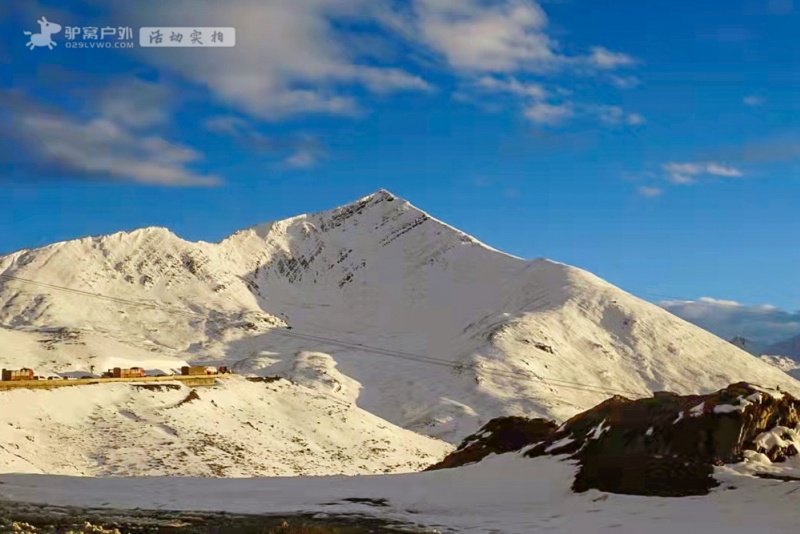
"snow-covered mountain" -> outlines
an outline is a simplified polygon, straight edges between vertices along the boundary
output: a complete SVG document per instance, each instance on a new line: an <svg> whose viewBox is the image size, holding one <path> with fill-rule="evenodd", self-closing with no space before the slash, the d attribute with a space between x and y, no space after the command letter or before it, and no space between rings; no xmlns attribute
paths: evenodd
<svg viewBox="0 0 800 534"><path fill-rule="evenodd" d="M99 369L125 363L155 368L174 368L185 362L227 363L240 373L290 376L298 388L355 400L358 408L401 428L456 442L500 414L538 416L562 420L591 407L615 393L633 397L664 389L686 394L706 392L743 380L800 393L800 382L723 340L580 269L543 259L529 261L504 254L445 224L384 190L340 208L245 229L217 243L188 242L160 227L65 242L0 257L0 334L0 367L34 366L39 373ZM432 446L422 456L447 452Z"/></svg>
<svg viewBox="0 0 800 534"><path fill-rule="evenodd" d="M768 355L777 355L787 357L800 362L800 335L787 340L771 345L762 351L763 354Z"/></svg>

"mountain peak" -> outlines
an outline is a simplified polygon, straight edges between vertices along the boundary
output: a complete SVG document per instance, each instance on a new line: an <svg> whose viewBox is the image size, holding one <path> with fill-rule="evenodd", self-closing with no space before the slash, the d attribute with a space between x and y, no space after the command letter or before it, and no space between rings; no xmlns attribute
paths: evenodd
<svg viewBox="0 0 800 534"><path fill-rule="evenodd" d="M394 200L398 197L386 189L384 188L380 188L375 192L368 196L377 200L390 200L388 201Z"/></svg>

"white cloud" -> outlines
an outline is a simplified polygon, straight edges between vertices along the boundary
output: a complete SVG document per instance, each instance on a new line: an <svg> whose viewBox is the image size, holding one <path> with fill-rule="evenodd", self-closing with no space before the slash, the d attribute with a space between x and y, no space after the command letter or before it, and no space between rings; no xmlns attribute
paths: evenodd
<svg viewBox="0 0 800 534"><path fill-rule="evenodd" d="M645 118L640 114L636 113L632 113L627 115L626 120L627 124L634 126L640 125L646 122Z"/></svg>
<svg viewBox="0 0 800 534"><path fill-rule="evenodd" d="M473 81L473 86L482 92L492 92L498 94L510 94L520 99L523 103L523 114L534 123L550 125L562 124L573 117L587 117L599 120L601 123L611 126L638 126L645 123L645 118L637 113L627 113L620 106L602 105L589 105L562 100L562 96L570 96L571 91L556 87L550 90L546 89L541 83L522 81L515 77L482 76ZM478 99L476 103L482 102Z"/></svg>
<svg viewBox="0 0 800 534"><path fill-rule="evenodd" d="M788 312L769 305L747 306L734 301L704 297L697 300L675 301L664 301L658 304L674 314L688 321L698 325L725 339L730 339L736 336L742 336L763 347L770 344L785 340L800 334L800 312Z"/></svg>
<svg viewBox="0 0 800 534"><path fill-rule="evenodd" d="M483 76L477 80L476 84L479 88L490 91L505 92L519 96L540 100L544 99L549 95L541 84L529 82L521 82L516 78L512 77L505 79L489 76Z"/></svg>
<svg viewBox="0 0 800 534"><path fill-rule="evenodd" d="M761 106L764 102L763 98L754 95L750 95L743 98L743 103L748 106L752 107L756 107Z"/></svg>
<svg viewBox="0 0 800 534"><path fill-rule="evenodd" d="M717 306L728 307L742 307L742 304L736 301L731 300L717 299L710 297L701 297L699 300L700 303L713 305Z"/></svg>
<svg viewBox="0 0 800 534"><path fill-rule="evenodd" d="M678 185L691 185L696 183L696 179L689 175L677 173L670 173L668 176L668 180L672 183Z"/></svg>
<svg viewBox="0 0 800 534"><path fill-rule="evenodd" d="M571 75L601 75L601 79L621 87L637 84L635 77L617 76L613 71L636 63L630 56L596 45L583 54L567 55L548 33L549 19L538 2L531 0L242 0L233 3L209 0L143 0L114 4L113 18L130 20L132 24L189 25L235 26L237 30L236 48L191 50L179 49L136 49L139 58L208 88L221 101L241 112L271 120L280 120L296 114L316 113L347 116L359 115L364 104L356 97L358 86L376 94L398 91L432 92L433 88L423 77L397 65L375 65L376 61L389 55L368 54L363 45L363 27L382 28L384 35L369 34L376 47L382 42L400 52L395 39L399 36L412 52L415 65L445 64L448 73L464 80L480 79L484 90L492 89L524 98L523 108L531 107L530 99L545 100L544 86L525 77L566 72ZM535 107L531 113L535 118L560 105L550 101L545 107ZM638 124L640 116L633 114L628 124ZM560 106L560 111L550 111L564 117L566 108Z"/></svg>
<svg viewBox="0 0 800 534"><path fill-rule="evenodd" d="M739 170L735 168L714 163L709 163L706 167L706 172L711 175L725 177L742 177L743 173Z"/></svg>
<svg viewBox="0 0 800 534"><path fill-rule="evenodd" d="M697 179L705 175L710 176L727 177L734 178L743 176L743 172L736 168L713 162L705 163L684 163L670 162L661 166L665 172L670 183L688 185L696 183Z"/></svg>
<svg viewBox="0 0 800 534"><path fill-rule="evenodd" d="M603 105L605 106L593 106L589 108L589 111L597 116L601 122L612 126L623 125L636 126L644 124L645 120L642 115L635 113L626 113L621 107L617 106Z"/></svg>
<svg viewBox="0 0 800 534"><path fill-rule="evenodd" d="M113 80L109 85L94 91L81 93L85 100L81 106L65 110L48 108L19 92L5 93L10 104L8 108L9 133L14 142L24 147L19 164L31 167L31 174L40 173L75 179L123 181L162 186L210 186L220 182L219 177L194 172L190 166L203 160L203 155L196 150L170 141L159 132L169 125L173 110L168 98L168 91L158 85L131 78Z"/></svg>
<svg viewBox="0 0 800 534"><path fill-rule="evenodd" d="M690 176L701 174L704 168L700 165L692 163L676 163L672 162L662 165L665 171L671 174L678 174Z"/></svg>
<svg viewBox="0 0 800 534"><path fill-rule="evenodd" d="M268 119L279 119L299 113L319 113L351 116L359 112L359 105L352 93L353 86L362 86L371 91L383 93L395 91L428 91L432 87L420 77L397 68L372 66L360 63L355 52L347 47L335 22L344 19L363 19L375 12L369 0L242 0L235 2L220 2L212 0L140 0L136 2L115 3L115 18L128 21L133 25L151 25L156 21L163 26L234 26L237 31L237 42L234 48L174 49L138 49L139 57L155 66L171 70L191 81L205 86L223 102L249 114Z"/></svg>
<svg viewBox="0 0 800 534"><path fill-rule="evenodd" d="M315 152L305 149L301 149L285 159L285 164L290 167L300 169L305 169L314 166L317 162L318 156Z"/></svg>
<svg viewBox="0 0 800 534"><path fill-rule="evenodd" d="M536 102L526 108L524 112L525 117L536 124L547 125L557 125L572 117L575 113L569 104L550 104L543 102Z"/></svg>
<svg viewBox="0 0 800 534"><path fill-rule="evenodd" d="M419 30L425 43L436 52L442 55L452 67L458 69L493 72L511 72L521 70L539 70L548 68L559 61L559 57L554 51L554 44L544 31L548 23L547 16L538 4L522 0L503 0L495 2L485 2L478 0L415 0L415 9Z"/></svg>
<svg viewBox="0 0 800 534"><path fill-rule="evenodd" d="M611 84L621 89L631 89L639 86L642 82L638 77L631 75L611 75L609 78Z"/></svg>
<svg viewBox="0 0 800 534"><path fill-rule="evenodd" d="M662 195L664 191L660 188L651 186L639 186L636 191L642 196L649 198L654 198Z"/></svg>
<svg viewBox="0 0 800 534"><path fill-rule="evenodd" d="M549 22L546 13L536 1L529 0L413 0L415 22L408 25L416 28L421 36L422 42L454 68L463 71L502 73L525 72L545 72L559 68L589 68L599 70L613 70L634 65L635 61L631 56L599 46L592 47L586 56L569 56L562 53L558 42L551 38L547 32Z"/></svg>
<svg viewBox="0 0 800 534"><path fill-rule="evenodd" d="M250 133L251 128L248 122L243 118L231 115L225 115L223 116L217 116L208 118L205 122L205 126L209 131L233 136L245 133Z"/></svg>
<svg viewBox="0 0 800 534"><path fill-rule="evenodd" d="M355 66L351 65L342 67L337 74L344 80L357 80L371 90L377 93L389 93L402 90L415 91L430 91L434 88L420 77L408 73L400 69L392 68L381 68L362 66Z"/></svg>
<svg viewBox="0 0 800 534"><path fill-rule="evenodd" d="M633 57L623 53L614 52L602 47L593 47L589 56L588 61L597 68L611 70L621 67L634 65L636 62Z"/></svg>
<svg viewBox="0 0 800 534"><path fill-rule="evenodd" d="M126 79L114 83L95 96L99 113L110 120L134 128L140 128L163 124L169 121L169 108L168 101L171 97L170 91L162 84L156 84L137 79Z"/></svg>
<svg viewBox="0 0 800 534"><path fill-rule="evenodd" d="M51 114L40 111L30 111L17 118L16 125L19 134L27 141L30 148L49 164L81 177L85 176L163 186L202 186L215 185L220 181L217 177L198 174L188 169L186 165L202 160L202 155L195 150L171 143L159 136L134 134L125 125L108 118L102 117L85 120L81 118L64 114Z"/></svg>
<svg viewBox="0 0 800 534"><path fill-rule="evenodd" d="M316 165L325 152L323 145L314 136L304 135L283 135L276 137L266 135L258 131L251 122L239 116L225 115L208 118L205 122L206 129L214 133L231 137L250 149L271 154L281 158L285 167L297 169L305 169Z"/></svg>

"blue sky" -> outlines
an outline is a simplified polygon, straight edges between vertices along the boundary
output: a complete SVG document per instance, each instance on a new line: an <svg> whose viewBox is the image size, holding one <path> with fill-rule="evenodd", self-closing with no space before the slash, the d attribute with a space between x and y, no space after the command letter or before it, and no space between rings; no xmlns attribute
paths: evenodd
<svg viewBox="0 0 800 534"><path fill-rule="evenodd" d="M43 245L54 241L151 225L167 226L185 239L215 241L244 226L346 203L383 187L497 248L525 257L548 257L585 268L648 300L688 300L714 312L713 299L738 302L742 313L776 315L781 334L800 329L800 287L796 280L799 265L800 133L796 127L800 7L789 0L738 0L677 4L673 1L381 0L145 0L121 2L41 0L0 6L0 26L8 39L0 42L0 115L4 141L0 151L0 252ZM238 46L219 49L69 48L65 30L53 36L57 47L28 49L23 31L37 31L42 16L65 27L131 27L136 37L141 26L234 26Z"/></svg>

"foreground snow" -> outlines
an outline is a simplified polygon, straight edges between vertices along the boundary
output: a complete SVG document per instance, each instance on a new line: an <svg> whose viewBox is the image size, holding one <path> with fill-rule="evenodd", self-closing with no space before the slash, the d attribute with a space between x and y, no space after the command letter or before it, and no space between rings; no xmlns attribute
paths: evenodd
<svg viewBox="0 0 800 534"><path fill-rule="evenodd" d="M723 485L707 496L686 498L630 497L593 491L574 495L569 488L575 470L571 464L552 458L523 459L513 454L491 457L479 464L458 469L403 475L347 477L216 480L177 478L121 479L99 479L44 476L0 475L0 499L86 507L131 508L264 514L305 512L368 514L452 532L501 532L507 534L541 532L612 532L647 533L702 532L709 533L796 532L800 511L797 506L800 484L753 478L747 466L717 470ZM345 499L369 499L359 505Z"/></svg>

